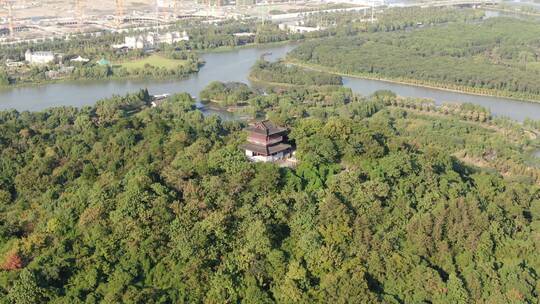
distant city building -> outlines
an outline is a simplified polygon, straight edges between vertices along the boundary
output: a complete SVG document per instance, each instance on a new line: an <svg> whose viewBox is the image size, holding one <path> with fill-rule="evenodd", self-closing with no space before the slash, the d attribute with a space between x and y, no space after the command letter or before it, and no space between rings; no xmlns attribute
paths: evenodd
<svg viewBox="0 0 540 304"><path fill-rule="evenodd" d="M320 31L326 29L323 27L318 27L320 26L314 27L309 27L300 25L296 25L283 23L278 25L279 29L283 30L287 30L292 33L306 33Z"/></svg>
<svg viewBox="0 0 540 304"><path fill-rule="evenodd" d="M56 57L52 52L47 51L43 51L33 52L29 50L28 49L25 53L25 61L26 61L30 64L38 65L47 64L55 61Z"/></svg>
<svg viewBox="0 0 540 304"><path fill-rule="evenodd" d="M183 41L187 41L191 40L186 31L184 31L181 33L177 31L175 32L170 32L163 35L159 35L158 38L158 43L163 43L170 44L177 43Z"/></svg>
<svg viewBox="0 0 540 304"><path fill-rule="evenodd" d="M113 45L113 48L122 49L120 48L137 49L151 49L155 47L160 44L172 44L177 43L183 41L189 41L189 37L186 31L181 32L175 32L169 32L164 34L150 33L146 35L130 36L125 37L124 44L117 45Z"/></svg>
<svg viewBox="0 0 540 304"><path fill-rule="evenodd" d="M287 131L285 128L277 127L269 121L261 121L247 128L248 133L247 143L241 147L245 150L245 154L250 160L258 162L271 162L285 159L291 156L293 151L291 145L284 143L284 136Z"/></svg>
<svg viewBox="0 0 540 304"><path fill-rule="evenodd" d="M157 7L162 8L166 8L170 9L174 8L175 2L174 0L156 0L156 3Z"/></svg>

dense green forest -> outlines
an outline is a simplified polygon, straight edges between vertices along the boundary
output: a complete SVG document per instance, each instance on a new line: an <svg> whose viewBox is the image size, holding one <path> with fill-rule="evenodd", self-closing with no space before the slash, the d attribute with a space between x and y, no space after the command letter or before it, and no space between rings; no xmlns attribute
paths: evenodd
<svg viewBox="0 0 540 304"><path fill-rule="evenodd" d="M289 139L297 148L298 167L290 169L271 164L249 163L238 146L245 141L244 121L223 121L217 116L204 116L187 93L174 96L159 107L150 109L148 92L100 101L95 106L79 109L67 107L54 108L41 112L0 111L0 303L378 303L535 303L540 291L540 205L537 160L524 170L527 150L537 146L532 122L522 125L508 121L473 121L451 111L446 115L402 101L388 91L364 98L338 87L320 89L295 87L248 99L260 114L290 129ZM477 108L463 106L462 111L482 111Z"/></svg>
<svg viewBox="0 0 540 304"><path fill-rule="evenodd" d="M434 27L402 32L364 34L353 37L343 37L305 42L290 53L290 59L299 62L336 72L369 77L375 77L477 93L507 96L526 99L540 100L540 63L539 42L540 28L537 22L506 18L493 18L477 24L463 24L455 23L442 27Z"/></svg>
<svg viewBox="0 0 540 304"><path fill-rule="evenodd" d="M342 77L327 73L307 70L302 69L297 67L284 64L281 62L271 62L261 59L255 63L250 72L250 79L255 81L279 84L301 85L308 86L338 85L342 85Z"/></svg>

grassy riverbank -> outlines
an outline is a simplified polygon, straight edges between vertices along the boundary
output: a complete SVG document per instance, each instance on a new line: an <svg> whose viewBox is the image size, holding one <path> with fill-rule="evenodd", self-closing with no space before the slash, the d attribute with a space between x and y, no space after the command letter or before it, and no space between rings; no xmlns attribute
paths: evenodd
<svg viewBox="0 0 540 304"><path fill-rule="evenodd" d="M263 86L282 87L291 88L296 87L300 87L301 85L292 84L275 82L271 82L263 80L261 80L254 76L250 74L247 78L249 81L257 86Z"/></svg>
<svg viewBox="0 0 540 304"><path fill-rule="evenodd" d="M280 61L276 62L270 62L263 59L259 59L250 70L249 77L263 83L279 85L280 84L288 85L307 86L343 85L341 77L328 73L302 69L295 66L291 66L284 64Z"/></svg>
<svg viewBox="0 0 540 304"><path fill-rule="evenodd" d="M64 83L68 84L73 83L89 83L98 82L117 81L126 80L124 81L143 80L179 80L184 79L193 74L198 72L193 72L182 75L171 75L156 77L158 76L146 75L136 75L116 76L112 75L105 78L74 78L70 77L58 79L49 79L41 80L33 82L22 82L14 84L0 86L0 91L5 90L24 88L29 88L49 85L54 84L60 84Z"/></svg>
<svg viewBox="0 0 540 304"><path fill-rule="evenodd" d="M13 88L39 86L57 83L81 81L133 80L140 79L181 79L198 72L200 68L205 63L196 56L188 56L187 59L176 59L168 58L160 54L154 54L147 57L139 58L134 58L120 62L114 62L109 65L100 65L91 62L84 65L75 65L71 73L54 78L47 77L47 72L58 70L60 65L36 67L41 69L29 76L29 71L23 71L9 85L0 85L0 89L9 89Z"/></svg>
<svg viewBox="0 0 540 304"><path fill-rule="evenodd" d="M186 60L170 59L156 54L152 55L144 58L132 60L118 64L119 67L125 68L129 71L136 69L145 68L148 64L157 68L173 68L184 67L190 63Z"/></svg>

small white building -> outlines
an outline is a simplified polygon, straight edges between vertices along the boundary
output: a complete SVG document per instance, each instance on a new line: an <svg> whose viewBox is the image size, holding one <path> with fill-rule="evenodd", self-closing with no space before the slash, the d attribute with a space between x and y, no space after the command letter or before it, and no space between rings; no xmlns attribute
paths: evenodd
<svg viewBox="0 0 540 304"><path fill-rule="evenodd" d="M177 31L173 32L169 32L165 34L161 35L158 36L158 43L172 44L177 43L183 41L187 41L191 40L186 31L184 31L181 33Z"/></svg>
<svg viewBox="0 0 540 304"><path fill-rule="evenodd" d="M86 63L90 61L90 59L86 58L84 58L79 55L79 56L70 60L70 62Z"/></svg>
<svg viewBox="0 0 540 304"><path fill-rule="evenodd" d="M282 23L278 25L279 29L286 31L286 30L292 33L306 33L319 31L327 29L319 26L315 27L309 27L300 25L296 25L290 24Z"/></svg>
<svg viewBox="0 0 540 304"><path fill-rule="evenodd" d="M145 38L141 35L137 36L131 36L125 37L125 41L124 45L120 45L120 49L122 47L126 47L130 49L144 49L149 48L149 46Z"/></svg>
<svg viewBox="0 0 540 304"><path fill-rule="evenodd" d="M36 65L42 65L50 63L55 61L56 57L52 52L48 51L43 51L33 52L29 50L28 49L25 53L25 59L29 64Z"/></svg>

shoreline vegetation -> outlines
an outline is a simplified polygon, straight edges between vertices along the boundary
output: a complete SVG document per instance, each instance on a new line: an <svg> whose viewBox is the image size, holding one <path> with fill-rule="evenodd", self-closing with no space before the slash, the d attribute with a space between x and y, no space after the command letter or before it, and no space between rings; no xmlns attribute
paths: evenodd
<svg viewBox="0 0 540 304"><path fill-rule="evenodd" d="M117 81L126 80L124 81L142 80L171 80L175 79L180 80L185 79L191 75L198 72L192 72L184 75L171 75L160 77L150 75L140 76L136 75L126 76L110 76L106 78L81 78L77 79L71 78L53 79L41 80L37 82L27 83L21 83L10 85L0 85L0 91L12 89L26 88L30 88L49 85L55 84L59 84L64 83L69 84L98 82Z"/></svg>
<svg viewBox="0 0 540 304"><path fill-rule="evenodd" d="M540 33L537 22L508 18L493 18L477 24L451 24L445 27L429 27L406 32L372 33L350 37L332 37L322 41L311 41L303 43L288 54L287 59L326 71L343 75L429 87L478 95L502 97L532 102L540 102L540 61L536 51L540 46L537 38Z"/></svg>
<svg viewBox="0 0 540 304"><path fill-rule="evenodd" d="M253 79L270 84L279 84L305 86L324 86L331 85L342 86L343 82L342 77L325 72L308 70L285 64L281 61L274 62L270 62L261 58L253 66L250 71L249 76Z"/></svg>
<svg viewBox="0 0 540 304"><path fill-rule="evenodd" d="M281 46L299 44L307 39L299 39L297 40L288 40L271 42L261 43L254 42L241 45L231 46L222 46L215 48L208 49L196 50L196 53L200 55L216 53L224 53L233 51L237 50L254 48L261 47L267 47L269 48ZM312 38L308 40L321 39L323 38Z"/></svg>
<svg viewBox="0 0 540 304"><path fill-rule="evenodd" d="M332 90L336 91L343 90L349 90L342 86L343 82L341 76L337 76L324 72L317 72L286 65L282 61L270 62L260 58L252 67L248 76L248 80L253 86L240 82L226 82L214 81L207 85L200 93L200 97L202 104L210 108L234 113L241 112L249 112L254 99L261 93L267 94L274 91L293 90Z"/></svg>
<svg viewBox="0 0 540 304"><path fill-rule="evenodd" d="M352 74L335 71L331 68L319 65L304 63L289 57L286 58L276 63L270 63L275 66L275 65L280 64L284 66L289 65L304 69L303 73L310 71L321 73L326 73L330 75L336 75L342 77L347 77L359 79L373 80L405 85L432 89L465 94L480 96L504 98L525 102L540 103L540 95L538 100L534 99L524 99L505 95L500 92L493 92L493 94L486 94L463 89L454 89L446 87L427 84L412 80L408 81L374 76L366 74ZM281 87L285 88L295 87L310 86L303 84L297 84L272 81L258 77L260 74L256 73L256 66L262 62L259 61L249 75L247 79L257 85L266 86ZM278 78L284 75L277 75Z"/></svg>
<svg viewBox="0 0 540 304"><path fill-rule="evenodd" d="M32 79L24 78L14 79L8 84L0 84L0 90L4 90L12 88L33 87L59 83L94 81L125 80L164 79L182 79L190 75L198 72L205 62L196 55L192 54L176 54L177 58L170 58L165 54L151 54L153 55L125 59L121 61L101 65L97 63L78 64L69 66L73 68L71 73L55 78L46 77L47 72L54 71L57 66L46 65L40 66L31 66L27 68L26 74L33 73ZM22 77L29 77L27 74ZM175 57L174 53L171 57Z"/></svg>
<svg viewBox="0 0 540 304"><path fill-rule="evenodd" d="M373 80L416 87L420 87L444 91L480 96L490 97L505 98L513 100L534 103L540 103L540 95L537 96L538 99L526 99L508 95L503 91L496 91L492 94L489 94L472 91L473 87L464 87L464 89L454 88L450 88L433 84L419 82L415 78L409 81L401 79L396 79L380 76L373 76L373 74L363 73L346 73L337 71L322 65L310 64L289 58L287 58L282 62L289 64L311 70L320 72L324 72L345 77L360 79Z"/></svg>
<svg viewBox="0 0 540 304"><path fill-rule="evenodd" d="M482 11L465 9L459 10L443 8L431 9L407 8L403 9L389 9L381 13L376 24L369 25L357 18L357 14L351 13L337 13L325 14L320 21L335 24L333 27L313 33L291 33L281 30L274 24L259 24L255 22L246 23L234 21L226 21L219 24L212 24L192 23L188 21L171 25L170 30L187 30L191 40L171 46L164 45L160 47L162 51L167 52L177 51L198 54L202 53L225 52L237 49L265 46L269 47L322 39L332 36L354 36L362 33L375 32L391 32L420 27L424 24L431 26L455 22L463 22L479 20L483 15ZM66 54L65 59L80 56L90 58L94 61L104 57L112 62L121 62L131 57L143 56L143 52L139 50L131 50L125 53L112 50L109 45L122 42L123 35L105 34L99 37L82 37L68 41L56 40L39 44L19 45L8 49L0 47L0 60L22 61L26 50L62 52ZM31 76L20 85L18 72L0 70L0 87L12 87L42 85L59 81L102 78L109 76L107 71L92 71L90 77L62 75L62 79L46 79L43 72L37 68L26 71ZM255 33L255 36L238 38L233 35L237 33ZM144 74L133 77L123 75L115 79L128 79L145 78ZM306 25L315 27L314 20L308 18ZM88 39L92 39L93 47L87 48ZM49 67L55 70L60 69L61 66ZM158 78L170 78L163 76L151 76ZM337 20L343 20L347 22L333 22Z"/></svg>
<svg viewBox="0 0 540 304"><path fill-rule="evenodd" d="M342 76L365 79L371 79L407 85L426 87L434 89L485 96L494 96L423 85L415 84L399 81L354 75L336 72L320 67L295 61L289 58L275 62L271 62L261 59L254 64L248 76L249 81L254 87L241 83L229 83L215 82L211 84L201 92L203 102L213 109L236 113L241 112L245 113L250 112L250 98L258 93L257 88L263 88L264 92L275 92L291 90L299 91L304 90L320 89L326 86L330 91L334 87L348 90L342 84ZM398 96L392 92L382 90L375 94L387 97L381 98L386 106L421 111L430 115L437 113L437 115L451 115L458 116L465 120L487 123L493 119L490 112L486 108L469 103L444 103L438 106L431 100L427 98L413 98ZM339 79L327 77L332 75L339 75ZM244 97L240 98L239 92L243 92ZM236 96L228 101L227 96ZM521 99L515 99L526 102L535 102Z"/></svg>

